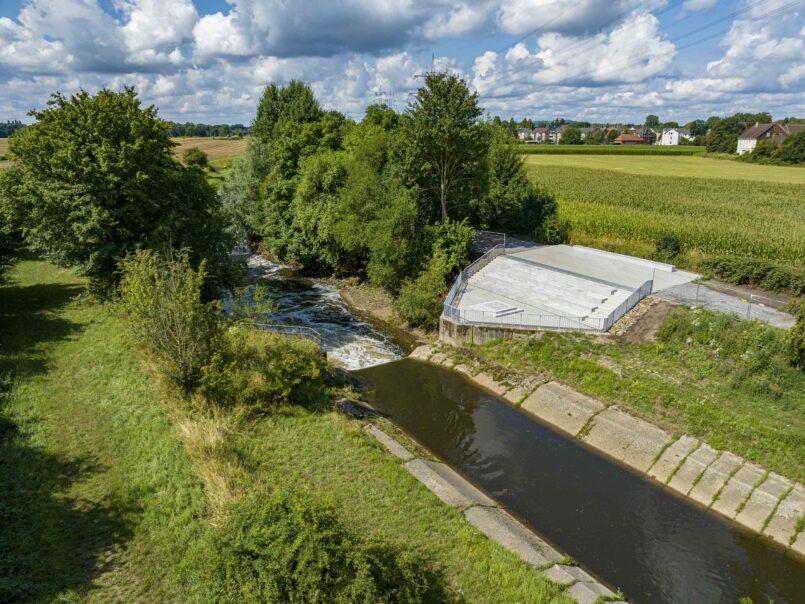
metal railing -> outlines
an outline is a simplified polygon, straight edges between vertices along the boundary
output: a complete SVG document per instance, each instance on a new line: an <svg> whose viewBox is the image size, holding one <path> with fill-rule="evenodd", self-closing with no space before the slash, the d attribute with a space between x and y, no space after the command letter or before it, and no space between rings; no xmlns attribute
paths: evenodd
<svg viewBox="0 0 805 604"><path fill-rule="evenodd" d="M604 327L601 331L607 331L638 303L652 292L653 286L653 280L648 280L636 290L612 312L607 317Z"/></svg>
<svg viewBox="0 0 805 604"><path fill-rule="evenodd" d="M250 326L260 330L281 335L304 338L314 342L320 349L323 348L323 341L320 333L316 330L310 327L294 325L283 325L267 324L249 323Z"/></svg>

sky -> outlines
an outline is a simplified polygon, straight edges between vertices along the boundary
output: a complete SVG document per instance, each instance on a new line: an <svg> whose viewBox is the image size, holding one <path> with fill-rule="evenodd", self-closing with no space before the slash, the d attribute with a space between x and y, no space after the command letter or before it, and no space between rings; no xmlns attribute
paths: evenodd
<svg viewBox="0 0 805 604"><path fill-rule="evenodd" d="M28 110L43 108L50 94L135 86L145 102L156 105L164 119L213 123L251 123L264 85L302 79L312 86L323 106L360 119L367 104L382 101L404 110L423 73L436 69L462 75L490 116L542 119L564 118L597 122L641 122L648 113L682 123L712 115L767 111L777 118L793 115L805 117L805 0L60 0L0 0L0 121L15 119L30 121Z"/></svg>

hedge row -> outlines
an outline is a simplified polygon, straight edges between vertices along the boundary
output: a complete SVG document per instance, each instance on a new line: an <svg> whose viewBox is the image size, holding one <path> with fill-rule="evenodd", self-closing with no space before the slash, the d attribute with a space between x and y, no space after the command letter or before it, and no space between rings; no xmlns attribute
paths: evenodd
<svg viewBox="0 0 805 604"><path fill-rule="evenodd" d="M721 256L702 262L702 270L725 282L741 285L749 285L772 291L788 293L795 295L805 295L805 270L776 264L766 261L752 258L729 256Z"/></svg>
<svg viewBox="0 0 805 604"><path fill-rule="evenodd" d="M516 146L518 154L553 154L562 155L566 154L579 155L649 155L682 156L702 155L705 151L705 147L699 146L667 146L645 145L568 145L522 144Z"/></svg>

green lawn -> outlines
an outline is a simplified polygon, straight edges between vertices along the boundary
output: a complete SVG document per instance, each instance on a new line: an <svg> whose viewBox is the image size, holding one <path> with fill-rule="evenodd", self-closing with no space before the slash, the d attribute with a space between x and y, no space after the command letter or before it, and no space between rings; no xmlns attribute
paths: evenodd
<svg viewBox="0 0 805 604"><path fill-rule="evenodd" d="M573 167L602 170L610 170L620 174L628 174L662 176L685 178L689 177L737 180L764 181L778 183L805 184L805 169L798 167L771 166L720 159L701 157L642 155L619 156L615 155L528 155L524 159L527 165L545 167Z"/></svg>
<svg viewBox="0 0 805 604"><path fill-rule="evenodd" d="M237 157L232 157L230 158L225 158L210 160L209 167L206 171L207 180L217 191L226 179Z"/></svg>
<svg viewBox="0 0 805 604"><path fill-rule="evenodd" d="M72 272L36 260L15 264L0 289L0 374L4 376L0 407L0 601L204 601L208 594L198 574L209 528L223 504L245 493L274 489L319 493L333 503L345 523L363 538L414 550L433 576L429 601L506 602L565 602L566 598L529 566L476 531L458 513L435 498L355 424L337 415L290 408L253 420L235 414L210 416L191 406L177 404L156 382L123 338L121 320L109 309L80 296L85 282Z"/></svg>
<svg viewBox="0 0 805 604"><path fill-rule="evenodd" d="M580 334L547 333L525 340L495 342L472 348L483 359L519 372L560 381L606 403L615 404L678 435L687 433L702 439L718 449L726 449L800 482L805 481L805 373L787 365L783 344L784 331L755 322L746 322L725 314L676 306L660 331L658 341L637 344Z"/></svg>

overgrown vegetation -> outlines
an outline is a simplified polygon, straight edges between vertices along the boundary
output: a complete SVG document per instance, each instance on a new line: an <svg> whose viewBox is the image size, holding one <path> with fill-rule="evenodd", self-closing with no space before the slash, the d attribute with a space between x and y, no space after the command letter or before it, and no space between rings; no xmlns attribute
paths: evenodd
<svg viewBox="0 0 805 604"><path fill-rule="evenodd" d="M687 433L703 439L716 448L724 448L796 480L805 480L805 442L801 437L805 429L805 373L791 365L792 341L785 331L757 322L747 322L723 313L675 306L658 333L656 342L633 344L621 341L605 341L583 334L546 333L523 341L503 340L476 348L483 357L514 369L560 381L602 401L614 404L676 433Z"/></svg>
<svg viewBox="0 0 805 604"><path fill-rule="evenodd" d="M805 269L765 261L761 259L738 256L720 256L704 261L701 266L702 271L726 282L741 285L749 285L772 291L788 293L795 295L805 295Z"/></svg>
<svg viewBox="0 0 805 604"><path fill-rule="evenodd" d="M805 130L784 138L779 148L773 141L764 141L758 142L754 150L750 153L743 154L738 158L744 161L756 163L776 165L805 165Z"/></svg>
<svg viewBox="0 0 805 604"><path fill-rule="evenodd" d="M406 112L400 115L382 104L369 107L362 122L355 124L338 113L322 111L310 88L299 82L266 88L257 113L248 151L235 165L221 195L238 217L240 231L279 259L297 263L308 271L363 278L397 296L405 286L406 294L399 307L410 322L433 326L441 306L434 301L443 296L466 256L455 262L436 258L428 230L433 224L465 224L467 228L491 228L540 238L544 222L556 213L552 195L534 186L525 175L521 160L509 145L505 132L481 121L482 110L464 82L451 74L429 74ZM449 257L466 254L463 238L457 248L445 251ZM412 284L420 280L423 290L415 292Z"/></svg>

